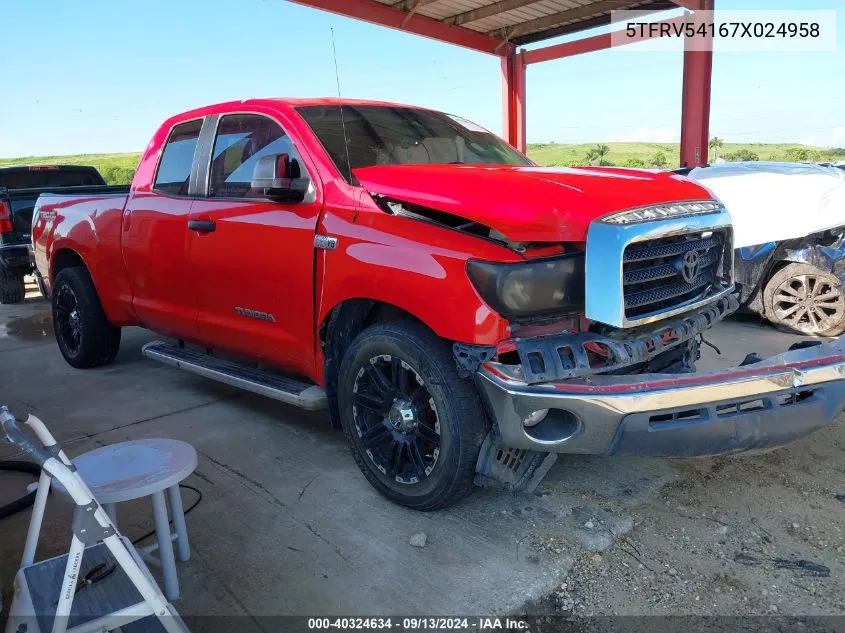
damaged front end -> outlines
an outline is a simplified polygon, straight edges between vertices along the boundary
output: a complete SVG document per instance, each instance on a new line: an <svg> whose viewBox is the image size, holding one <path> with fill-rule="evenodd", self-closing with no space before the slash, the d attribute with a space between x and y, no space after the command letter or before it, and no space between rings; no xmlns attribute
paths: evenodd
<svg viewBox="0 0 845 633"><path fill-rule="evenodd" d="M845 406L845 338L826 343L799 344L784 353L764 360L750 353L739 367L705 372L694 370L705 332L739 307L732 285L732 231L715 215L683 219L685 232L662 233L666 226L623 227L617 235L634 237L631 241L613 238L611 227L590 228L590 236L600 236L609 249L587 239L587 319L577 327L553 334L518 327L515 337L494 349L455 345L455 357L466 372L473 374L494 425L477 467L481 476L506 480L513 489L531 490L560 453L595 454L631 454L665 457L693 457L778 447L832 423ZM664 313L659 319L656 312L637 311L643 297ZM697 275L684 275L684 264L697 260L700 269ZM702 278L707 282L700 293L697 285Z"/></svg>
<svg viewBox="0 0 845 633"><path fill-rule="evenodd" d="M528 384L535 384L603 374L672 373L687 373L693 371L698 349L696 338L738 308L738 303L734 295L728 295L703 308L676 318L629 330L605 329L596 332L564 333L515 339L513 343L515 356L503 354L499 364L508 368L508 372ZM454 354L461 368L469 374L478 371L483 363L492 359L496 354L496 348L454 344ZM507 363L504 359L509 357L518 362Z"/></svg>
<svg viewBox="0 0 845 633"><path fill-rule="evenodd" d="M845 339L830 342L796 346L785 353L730 369L688 374L645 373L631 376L599 375L558 382L528 384L512 367L491 361L482 365L475 377L494 417L501 444L521 449L554 453L631 454L667 457L689 457L777 447L832 423L845 404Z"/></svg>
<svg viewBox="0 0 845 633"><path fill-rule="evenodd" d="M630 385L641 384L644 375L691 374L700 355L699 350L706 331L737 309L738 303L734 295L727 295L709 305L676 318L628 330L600 327L593 331L518 337L497 347L454 344L453 353L464 376L475 375L494 425L479 456L477 481L482 485L492 480L502 482L511 490L529 492L537 486L557 458L556 453L574 452L599 453L606 452L594 443L594 436L602 431L592 428L592 419L582 423L577 415L552 403L547 407L528 394L536 390L540 395L550 385L563 386L611 376L627 376ZM509 392L508 388L518 384L526 393Z"/></svg>

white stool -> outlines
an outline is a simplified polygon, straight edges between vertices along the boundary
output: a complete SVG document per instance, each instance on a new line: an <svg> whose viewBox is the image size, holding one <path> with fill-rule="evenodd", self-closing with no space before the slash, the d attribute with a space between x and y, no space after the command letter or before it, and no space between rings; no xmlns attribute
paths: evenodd
<svg viewBox="0 0 845 633"><path fill-rule="evenodd" d="M164 593L170 601L179 598L179 588L173 546L175 540L180 561L187 561L191 556L179 484L194 471L198 463L196 451L190 444L177 440L153 438L123 442L102 447L85 453L71 460L97 500L101 503L116 526L117 520L115 504L148 496L152 497L153 512L157 543L137 549L144 559L161 567L164 580ZM165 490L169 499L175 532L170 531ZM59 482L53 479L52 487L63 494L67 494ZM152 554L156 549L160 552L157 560Z"/></svg>

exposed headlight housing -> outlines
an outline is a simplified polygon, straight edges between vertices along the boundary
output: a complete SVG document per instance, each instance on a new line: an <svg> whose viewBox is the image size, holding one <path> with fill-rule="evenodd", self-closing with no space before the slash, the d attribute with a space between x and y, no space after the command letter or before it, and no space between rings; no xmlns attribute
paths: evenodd
<svg viewBox="0 0 845 633"><path fill-rule="evenodd" d="M511 319L540 316L548 314L576 314L584 311L585 283L585 258L582 252L515 263L495 263L471 260L467 265L467 273L474 286L487 304L502 316Z"/></svg>
<svg viewBox="0 0 845 633"><path fill-rule="evenodd" d="M721 212L724 208L721 203L714 201L699 201L697 202L690 202L656 205L615 213L600 219L601 222L620 225L655 221L680 217Z"/></svg>

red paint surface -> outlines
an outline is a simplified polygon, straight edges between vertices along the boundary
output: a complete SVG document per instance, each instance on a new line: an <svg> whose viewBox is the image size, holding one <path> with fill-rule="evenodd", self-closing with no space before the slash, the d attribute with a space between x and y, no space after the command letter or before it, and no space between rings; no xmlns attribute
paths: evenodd
<svg viewBox="0 0 845 633"><path fill-rule="evenodd" d="M706 189L687 180L670 174L653 174L640 170L605 168L569 168L472 165L391 165L356 169L355 175L366 189L389 197L449 212L496 229L513 241L528 242L585 241L589 223L597 218L619 210L663 202L712 199Z"/></svg>
<svg viewBox="0 0 845 633"><path fill-rule="evenodd" d="M680 151L681 167L702 166L708 164L709 132L713 54L712 50L684 50ZM698 0L704 9L713 10L713 0ZM712 38L708 39L712 48ZM685 42L688 48L689 43Z"/></svg>
<svg viewBox="0 0 845 633"><path fill-rule="evenodd" d="M505 140L515 148L525 154L527 147L527 115L526 111L527 69L525 58L525 52L511 54L501 59L502 73L502 105L504 124Z"/></svg>
<svg viewBox="0 0 845 633"><path fill-rule="evenodd" d="M409 312L445 339L492 346L510 337L509 324L482 301L466 276L466 262L473 258L495 261L517 261L525 257L498 244L413 219L387 214L373 202L370 191L444 211L493 227L512 240L551 243L545 252L560 250L559 242L583 242L590 221L608 213L652 203L711 198L704 188L678 177L617 169L549 169L534 167L447 165L382 166L355 170L362 186L348 185L304 121L292 110L297 105L338 103L335 99L313 100L262 99L213 105L170 118L154 135L141 160L128 196L46 196L33 231L37 266L51 284L56 256L70 250L82 259L91 274L108 318L117 325L142 325L159 333L254 358L322 381L322 355L317 332L334 307L349 299L375 299ZM162 146L174 124L208 115L237 112L261 113L277 120L292 138L316 190L315 202L298 204L167 196L151 189ZM186 229L189 218L216 220L216 232L203 234ZM335 251L314 250L314 232L339 238ZM273 314L274 323L237 315L235 306Z"/></svg>

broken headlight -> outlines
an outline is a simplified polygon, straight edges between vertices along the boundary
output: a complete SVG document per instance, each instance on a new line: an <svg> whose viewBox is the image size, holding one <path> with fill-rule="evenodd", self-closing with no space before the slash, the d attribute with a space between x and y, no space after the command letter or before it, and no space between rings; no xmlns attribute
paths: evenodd
<svg viewBox="0 0 845 633"><path fill-rule="evenodd" d="M548 314L570 314L582 312L584 308L585 286L585 255L579 252L566 255L515 263L495 263L472 260L466 265L469 278L485 302L498 313L507 318L533 317Z"/></svg>

